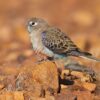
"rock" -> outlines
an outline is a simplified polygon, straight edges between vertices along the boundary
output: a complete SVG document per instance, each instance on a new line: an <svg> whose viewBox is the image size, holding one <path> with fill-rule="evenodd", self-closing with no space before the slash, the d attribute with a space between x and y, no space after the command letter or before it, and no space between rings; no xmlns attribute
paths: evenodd
<svg viewBox="0 0 100 100"><path fill-rule="evenodd" d="M80 72L76 71L72 71L71 74L72 75L78 78L81 78L79 79L83 82L89 82L93 81L92 77L90 75Z"/></svg>
<svg viewBox="0 0 100 100"><path fill-rule="evenodd" d="M47 61L49 62L44 62L40 64L35 66L35 67L32 71L33 78L33 82L36 83L40 84L43 88L45 90L47 91L45 92L49 91L51 95L52 94L54 93L52 92L57 93L59 85L58 80L58 74L56 65L54 63Z"/></svg>
<svg viewBox="0 0 100 100"><path fill-rule="evenodd" d="M62 83L61 88L61 89L65 89L69 87L67 85L63 85Z"/></svg>
<svg viewBox="0 0 100 100"><path fill-rule="evenodd" d="M90 91L80 91L78 90L78 91L75 91L73 90L73 91L71 91L67 89L64 89L62 90L61 94L60 94L62 98L59 97L61 99L57 99L57 100L94 100L94 95L93 94L92 95ZM68 98L68 99L63 99L64 97L63 95L65 95L66 98ZM67 96L69 96L67 97ZM69 98L69 97L71 97ZM71 98L71 99L70 99Z"/></svg>
<svg viewBox="0 0 100 100"><path fill-rule="evenodd" d="M84 77L84 74L81 72L76 71L72 71L71 74L72 75L77 77L80 78Z"/></svg>
<svg viewBox="0 0 100 100"><path fill-rule="evenodd" d="M4 84L0 84L0 89L1 91L4 87Z"/></svg>
<svg viewBox="0 0 100 100"><path fill-rule="evenodd" d="M62 70L61 77L63 80L66 76L67 75L71 74L70 73L70 71L68 70Z"/></svg>
<svg viewBox="0 0 100 100"><path fill-rule="evenodd" d="M77 97L75 95L71 94L61 94L56 96L55 95L55 100L77 100Z"/></svg>
<svg viewBox="0 0 100 100"><path fill-rule="evenodd" d="M90 92L86 91L79 91L81 92L78 91L73 93L77 95L77 100L94 100L94 97Z"/></svg>
<svg viewBox="0 0 100 100"><path fill-rule="evenodd" d="M32 63L28 65L28 63L27 61L27 65L23 66L25 65L23 65L22 69L21 69L16 81L16 90L17 90L24 91L22 90L28 91L24 94L28 97L28 96L31 97L31 96L34 97L34 96L37 97L45 97L45 95L55 95L53 94L58 92L59 84L58 79L58 75L57 68L55 64L49 61L47 62L43 62L35 64L32 64Z"/></svg>
<svg viewBox="0 0 100 100"><path fill-rule="evenodd" d="M83 82L89 82L93 81L92 76L83 72L75 71L73 71L65 69L65 70L62 71L61 76L62 79L71 79L69 80L78 78L79 79Z"/></svg>
<svg viewBox="0 0 100 100"><path fill-rule="evenodd" d="M19 92L15 91L16 92L6 92L2 94L0 94L0 100L24 100L23 92Z"/></svg>
<svg viewBox="0 0 100 100"><path fill-rule="evenodd" d="M15 91L13 95L14 95L14 100L24 100L24 97L23 92Z"/></svg>
<svg viewBox="0 0 100 100"><path fill-rule="evenodd" d="M83 82L82 85L85 89L89 90L90 92L95 91L96 87L96 84L93 83Z"/></svg>

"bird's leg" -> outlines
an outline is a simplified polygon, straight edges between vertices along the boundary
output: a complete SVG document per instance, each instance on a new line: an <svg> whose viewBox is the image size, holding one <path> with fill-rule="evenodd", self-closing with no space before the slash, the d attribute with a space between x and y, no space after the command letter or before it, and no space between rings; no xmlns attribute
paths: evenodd
<svg viewBox="0 0 100 100"><path fill-rule="evenodd" d="M39 63L42 63L40 62L51 60L50 57L48 57L37 50L36 49L35 53L37 57Z"/></svg>
<svg viewBox="0 0 100 100"><path fill-rule="evenodd" d="M65 66L69 64L71 60L70 57L65 57L61 59L54 60L54 62L56 65L58 69L59 72L60 70L60 72L65 69Z"/></svg>
<svg viewBox="0 0 100 100"><path fill-rule="evenodd" d="M36 64L40 64L43 60L43 58L38 50L34 50L35 52L37 61Z"/></svg>
<svg viewBox="0 0 100 100"><path fill-rule="evenodd" d="M56 65L58 69L58 72L61 73L62 71L63 69L64 71L64 65L61 60L54 60L54 62Z"/></svg>

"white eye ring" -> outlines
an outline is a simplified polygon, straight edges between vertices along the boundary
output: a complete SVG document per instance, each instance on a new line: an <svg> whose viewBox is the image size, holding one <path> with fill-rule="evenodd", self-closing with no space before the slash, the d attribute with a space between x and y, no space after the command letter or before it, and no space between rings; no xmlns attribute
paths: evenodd
<svg viewBox="0 0 100 100"><path fill-rule="evenodd" d="M35 26L39 23L35 22L32 22L31 20L30 24L31 26Z"/></svg>

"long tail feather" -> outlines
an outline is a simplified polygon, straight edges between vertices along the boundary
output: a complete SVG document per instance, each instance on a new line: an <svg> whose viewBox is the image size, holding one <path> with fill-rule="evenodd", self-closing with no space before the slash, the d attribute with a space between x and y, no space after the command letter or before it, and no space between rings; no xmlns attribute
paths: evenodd
<svg viewBox="0 0 100 100"><path fill-rule="evenodd" d="M91 54L87 52L77 51L73 51L68 55L72 56L70 55L75 56L85 58L87 58L95 61L100 62L100 59L99 59L95 57Z"/></svg>

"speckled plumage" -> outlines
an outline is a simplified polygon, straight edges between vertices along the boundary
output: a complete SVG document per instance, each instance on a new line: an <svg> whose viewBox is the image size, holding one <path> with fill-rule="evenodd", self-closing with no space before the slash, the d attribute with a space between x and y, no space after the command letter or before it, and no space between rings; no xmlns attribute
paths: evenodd
<svg viewBox="0 0 100 100"><path fill-rule="evenodd" d="M66 34L59 29L55 27L49 26L47 22L45 20L38 18L33 18L29 20L28 23L28 31L29 31L32 44L34 50L42 53L47 55L49 57L53 57L54 59L58 58L56 59L69 56L78 56L87 58L92 59L98 61L100 61L99 59L97 59L90 54L91 53L81 51L71 40Z"/></svg>
<svg viewBox="0 0 100 100"><path fill-rule="evenodd" d="M44 45L55 53L58 54L63 54L71 51L74 50L78 49L76 45L71 41L69 37L65 36L67 35L62 32L60 32L62 31L58 29L53 27L50 27L46 29L46 30L42 32L42 41Z"/></svg>

